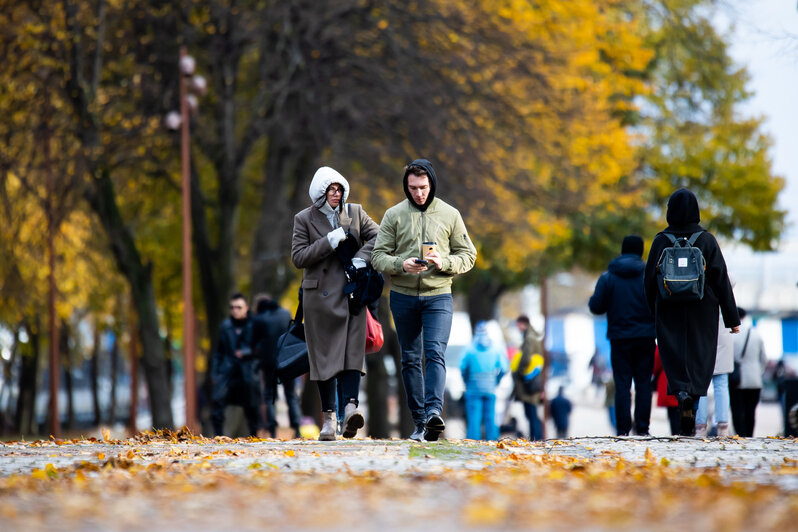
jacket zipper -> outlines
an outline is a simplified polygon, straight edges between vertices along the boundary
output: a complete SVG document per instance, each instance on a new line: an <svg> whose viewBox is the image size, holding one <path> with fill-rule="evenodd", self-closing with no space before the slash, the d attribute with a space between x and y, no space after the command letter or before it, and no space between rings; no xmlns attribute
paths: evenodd
<svg viewBox="0 0 798 532"><path fill-rule="evenodd" d="M425 213L423 210L421 213L421 236L420 240L419 245L420 252L419 257L423 259L423 246L425 231ZM419 273L417 284L417 296L420 297L421 275Z"/></svg>

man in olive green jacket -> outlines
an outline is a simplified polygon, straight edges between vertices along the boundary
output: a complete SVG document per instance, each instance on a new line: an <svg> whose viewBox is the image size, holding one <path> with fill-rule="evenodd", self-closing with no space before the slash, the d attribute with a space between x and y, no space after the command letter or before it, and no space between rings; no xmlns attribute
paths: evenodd
<svg viewBox="0 0 798 532"><path fill-rule="evenodd" d="M372 264L375 269L391 276L390 304L402 352L402 376L415 429L410 439L436 441L445 428L442 412L446 373L444 354L451 330L453 308L451 286L454 275L467 272L475 265L476 253L459 211L435 196L437 180L432 164L427 159L417 159L405 168L403 184L407 199L387 210L381 223L372 254Z"/></svg>

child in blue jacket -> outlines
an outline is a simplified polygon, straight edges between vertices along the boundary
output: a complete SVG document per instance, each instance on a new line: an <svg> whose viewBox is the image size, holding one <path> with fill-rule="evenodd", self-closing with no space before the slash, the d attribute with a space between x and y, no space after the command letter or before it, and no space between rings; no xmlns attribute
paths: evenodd
<svg viewBox="0 0 798 532"><path fill-rule="evenodd" d="M493 345L487 333L487 327L485 322L479 322L476 327L474 337L471 344L467 349L461 362L460 368L465 385L465 402L467 429L467 438L477 440L482 439L483 427L486 440L498 440L499 433L495 418L496 387L503 376L509 370L507 356Z"/></svg>

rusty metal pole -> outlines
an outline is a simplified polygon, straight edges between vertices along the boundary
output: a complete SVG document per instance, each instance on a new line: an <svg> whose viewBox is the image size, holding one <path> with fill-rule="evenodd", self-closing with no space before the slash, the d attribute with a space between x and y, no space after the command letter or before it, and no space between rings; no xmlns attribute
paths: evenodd
<svg viewBox="0 0 798 532"><path fill-rule="evenodd" d="M60 437L60 420L58 395L59 391L60 369L58 333L55 304L56 294L55 269L55 237L54 188L55 184L52 170L51 151L51 133L47 124L44 131L45 137L43 145L47 189L46 204L48 257L49 266L48 279L49 289L48 293L49 351L49 368L50 372L49 387L50 396L49 409L49 421L48 432L54 437Z"/></svg>
<svg viewBox="0 0 798 532"><path fill-rule="evenodd" d="M182 69L182 59L187 56L186 47L180 47L180 95L181 133L182 193L182 255L183 295L184 311L183 315L184 349L184 370L185 405L186 426L194 433L198 435L195 374L195 330L192 290L191 243L191 202L190 163L190 121L186 82L187 76Z"/></svg>
<svg viewBox="0 0 798 532"><path fill-rule="evenodd" d="M137 430L136 417L137 419L138 393L138 336L137 332L138 324L135 305L131 297L131 307L129 316L130 330L130 363L131 381L129 418L128 429L131 435L136 434Z"/></svg>

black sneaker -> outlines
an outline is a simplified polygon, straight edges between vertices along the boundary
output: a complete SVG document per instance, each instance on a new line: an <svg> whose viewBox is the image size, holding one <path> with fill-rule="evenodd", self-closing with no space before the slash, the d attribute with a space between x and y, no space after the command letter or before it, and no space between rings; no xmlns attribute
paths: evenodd
<svg viewBox="0 0 798 532"><path fill-rule="evenodd" d="M424 439L428 441L437 441L441 434L445 429L445 422L439 414L433 413L428 418L425 426Z"/></svg>
<svg viewBox="0 0 798 532"><path fill-rule="evenodd" d="M416 423L414 432L409 436L409 439L419 442L424 442L425 423L421 422Z"/></svg>

